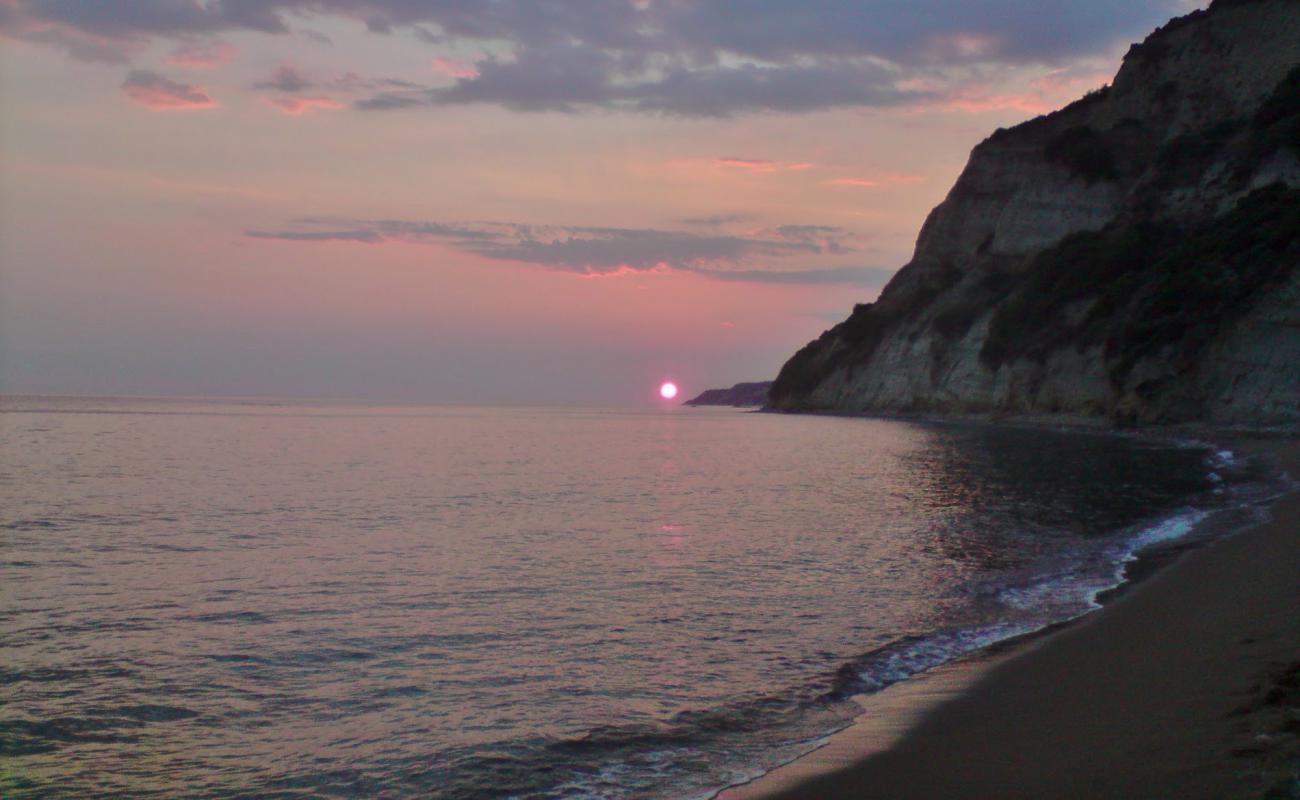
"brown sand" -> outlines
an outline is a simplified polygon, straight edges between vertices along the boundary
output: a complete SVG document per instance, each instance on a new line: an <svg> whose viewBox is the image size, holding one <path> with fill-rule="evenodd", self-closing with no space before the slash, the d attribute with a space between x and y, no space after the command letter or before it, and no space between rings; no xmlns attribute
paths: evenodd
<svg viewBox="0 0 1300 800"><path fill-rule="evenodd" d="M1300 494L1293 494L1274 505L1270 522L1187 555L1082 621L1032 643L1024 651L991 666L972 687L934 708L887 750L863 758L838 748L839 768L798 779L760 781L728 797L905 800L972 798L1176 798L1180 800L1265 797L1290 797L1300 760ZM1291 475L1300 477L1300 441L1238 443L1238 447L1272 450Z"/></svg>

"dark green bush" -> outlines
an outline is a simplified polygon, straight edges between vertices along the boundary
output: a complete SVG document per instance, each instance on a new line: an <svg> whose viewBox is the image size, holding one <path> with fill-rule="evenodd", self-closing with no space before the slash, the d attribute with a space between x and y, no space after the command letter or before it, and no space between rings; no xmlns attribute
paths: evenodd
<svg viewBox="0 0 1300 800"><path fill-rule="evenodd" d="M1112 377L1120 381L1139 359L1174 344L1182 361L1191 361L1222 326L1250 307L1250 297L1275 285L1300 265L1300 191L1277 185L1256 191L1239 202L1235 210L1191 230L1162 225L1142 224L1073 235L1036 257L1025 280L1003 302L993 318L979 358L992 367L1022 358L1041 358L1053 349L1070 345L1082 347L1103 342ZM1063 313L1070 302L1092 300L1092 307L1084 319L1069 325Z"/></svg>
<svg viewBox="0 0 1300 800"><path fill-rule="evenodd" d="M989 334L981 350L980 359L992 367L1021 357L1040 357L1076 332L1065 325L1064 313L1068 305L1078 300L1106 295L1107 286L1117 287L1129 276L1140 273L1143 268L1173 236L1168 227L1144 224L1119 229L1072 234L1054 247L1036 256L1021 284L1001 305L991 321Z"/></svg>
<svg viewBox="0 0 1300 800"><path fill-rule="evenodd" d="M1182 135L1170 141L1162 147L1157 157L1157 169L1162 185L1173 185L1198 178L1206 166L1246 125L1242 120L1235 119L1225 121L1208 128Z"/></svg>
<svg viewBox="0 0 1300 800"><path fill-rule="evenodd" d="M1287 147L1300 154L1300 66L1294 68L1281 80L1258 110L1252 121L1258 141L1255 150L1259 153L1278 147Z"/></svg>
<svg viewBox="0 0 1300 800"><path fill-rule="evenodd" d="M982 306L975 303L968 303L949 308L937 315L933 322L933 327L945 338L949 340L957 340L963 338L969 331L974 322L983 310Z"/></svg>
<svg viewBox="0 0 1300 800"><path fill-rule="evenodd" d="M1112 146L1103 134L1088 126L1077 126L1068 129L1050 139L1045 146L1045 154L1048 160L1066 167L1075 175L1091 183L1101 180L1115 180L1119 175Z"/></svg>
<svg viewBox="0 0 1300 800"><path fill-rule="evenodd" d="M778 405L786 400L806 395L828 376L835 365L827 358L836 348L846 349L856 358L866 358L879 342L884 330L894 320L891 316L881 313L872 303L856 304L848 319L826 331L817 339L802 348L784 364L772 386L769 395L772 402Z"/></svg>
<svg viewBox="0 0 1300 800"><path fill-rule="evenodd" d="M1177 359L1189 363L1223 326L1237 318L1252 306L1252 297L1276 286L1300 266L1300 192L1279 184L1256 191L1240 201L1234 210L1208 224L1184 233L1176 247L1169 248L1146 271L1146 280L1135 286L1126 313L1112 326L1107 342L1107 354L1112 360L1112 376L1122 378L1138 359L1174 344Z"/></svg>

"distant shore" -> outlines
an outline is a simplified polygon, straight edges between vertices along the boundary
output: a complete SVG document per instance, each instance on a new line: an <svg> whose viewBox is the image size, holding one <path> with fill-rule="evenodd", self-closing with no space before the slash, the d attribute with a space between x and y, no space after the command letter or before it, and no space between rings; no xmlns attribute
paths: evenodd
<svg viewBox="0 0 1300 800"><path fill-rule="evenodd" d="M752 783L723 792L722 800L773 800L1023 798L1253 798L1294 796L1300 764L1300 491L1275 501L1268 522L1189 553L1081 620L1004 652L940 670L937 675L903 683L867 700L869 710L858 724L833 738L827 746ZM1300 478L1300 439L1221 436L1214 437L1235 451L1270 456L1293 478ZM900 718L919 708L919 719Z"/></svg>

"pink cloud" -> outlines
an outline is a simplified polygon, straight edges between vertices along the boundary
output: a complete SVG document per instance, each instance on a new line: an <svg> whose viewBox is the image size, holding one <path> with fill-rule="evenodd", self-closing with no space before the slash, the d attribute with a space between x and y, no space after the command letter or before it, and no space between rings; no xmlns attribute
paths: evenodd
<svg viewBox="0 0 1300 800"><path fill-rule="evenodd" d="M924 180L923 176L902 174L883 174L871 178L857 177L842 177L826 180L823 185L862 188L878 188L895 185L918 183Z"/></svg>
<svg viewBox="0 0 1300 800"><path fill-rule="evenodd" d="M479 76L479 71L473 64L439 56L432 59L431 66L434 71L458 79L471 79Z"/></svg>
<svg viewBox="0 0 1300 800"><path fill-rule="evenodd" d="M235 47L226 42L214 40L183 43L164 58L164 62L176 66L189 69L209 69L226 64L232 60L237 51Z"/></svg>
<svg viewBox="0 0 1300 800"><path fill-rule="evenodd" d="M871 179L861 178L843 177L824 181L824 185L835 186L846 186L862 188L875 188L882 185L880 181Z"/></svg>
<svg viewBox="0 0 1300 800"><path fill-rule="evenodd" d="M974 83L953 88L946 88L933 82L922 79L906 82L905 89L936 94L937 99L914 108L920 111L954 111L970 113L993 111L1014 111L1032 115L1048 113L1107 83L1110 74L1095 70L1064 69L1054 71L1033 80L1022 90L999 90L986 83Z"/></svg>
<svg viewBox="0 0 1300 800"><path fill-rule="evenodd" d="M219 104L208 95L204 87L179 83L147 70L132 70L122 85L123 91L134 101L153 110L197 110L213 108Z"/></svg>
<svg viewBox="0 0 1300 800"><path fill-rule="evenodd" d="M265 102L282 113L289 115L298 116L315 109L337 110L343 108L344 104L331 98L322 96L289 96L285 97L266 98Z"/></svg>
<svg viewBox="0 0 1300 800"><path fill-rule="evenodd" d="M974 113L999 110L1009 110L1036 115L1045 114L1059 107L1060 103L1049 101L1038 93L992 93L980 87L967 87L957 91L937 104L938 109Z"/></svg>
<svg viewBox="0 0 1300 800"><path fill-rule="evenodd" d="M999 37L977 32L959 32L951 34L934 35L928 38L922 48L922 53L934 60L944 62L956 60L977 60L996 55L1003 45L1003 40Z"/></svg>
<svg viewBox="0 0 1300 800"><path fill-rule="evenodd" d="M784 162L766 159L731 157L721 157L714 160L715 166L724 168L737 169L757 173L770 173L788 171L802 171L810 169L815 165L807 162Z"/></svg>
<svg viewBox="0 0 1300 800"><path fill-rule="evenodd" d="M1112 77L1110 73L1101 71L1075 72L1068 70L1058 70L1031 81L1031 88L1041 96L1060 99L1065 101L1106 85Z"/></svg>
<svg viewBox="0 0 1300 800"><path fill-rule="evenodd" d="M0 37L17 42L30 42L59 48L78 60L116 64L126 63L143 52L147 47L147 38L139 35L105 36L81 30L74 26L37 19L23 14L14 0L0 0Z"/></svg>
<svg viewBox="0 0 1300 800"><path fill-rule="evenodd" d="M629 264L620 264L612 268L597 269L590 267L577 271L565 272L573 277L585 280L614 279L626 278L631 276L662 275L672 273L672 265L662 262L648 268ZM638 288L649 288L642 285L638 285Z"/></svg>

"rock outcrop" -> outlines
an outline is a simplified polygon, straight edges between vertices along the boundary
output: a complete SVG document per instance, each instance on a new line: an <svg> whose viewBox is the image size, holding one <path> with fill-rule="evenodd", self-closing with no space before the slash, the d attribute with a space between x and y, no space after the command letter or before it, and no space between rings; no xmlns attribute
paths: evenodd
<svg viewBox="0 0 1300 800"><path fill-rule="evenodd" d="M727 389L710 389L689 400L685 401L684 405L693 406L713 406L760 407L767 404L772 381L748 382L738 383Z"/></svg>
<svg viewBox="0 0 1300 800"><path fill-rule="evenodd" d="M1112 84L1058 111L993 135L976 147L956 184L923 224L912 260L898 272L875 303L858 305L848 318L791 357L771 389L770 409L848 412L1066 414L1148 424L1190 422L1252 426L1300 424L1300 1L1293 0L1217 0L1208 9L1175 19L1130 50Z"/></svg>

